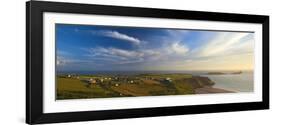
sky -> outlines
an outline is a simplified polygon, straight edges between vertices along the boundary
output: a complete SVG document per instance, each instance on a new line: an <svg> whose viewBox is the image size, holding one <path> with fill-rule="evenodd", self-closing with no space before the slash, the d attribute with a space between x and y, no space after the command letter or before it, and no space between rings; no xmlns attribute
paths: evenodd
<svg viewBox="0 0 281 125"><path fill-rule="evenodd" d="M88 25L80 25L56 24L56 66L58 71L150 71L155 70L159 71L166 70L186 70L190 71L195 70L253 70L253 61L254 57L253 53L254 47L254 33L244 32L209 31L199 30L151 28L129 27L104 26Z"/></svg>

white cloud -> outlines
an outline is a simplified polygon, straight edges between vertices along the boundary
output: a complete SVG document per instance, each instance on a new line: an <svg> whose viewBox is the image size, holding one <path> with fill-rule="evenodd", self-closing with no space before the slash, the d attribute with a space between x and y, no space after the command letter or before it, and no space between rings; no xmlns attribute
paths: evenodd
<svg viewBox="0 0 281 125"><path fill-rule="evenodd" d="M212 40L205 45L204 45L200 48L196 50L195 51L196 56L203 57L209 57L220 56L230 54L240 53L242 52L237 50L246 49L250 49L252 45L253 41L242 41L242 38L247 37L245 36L250 35L247 33L223 33L217 36ZM242 42L244 42L244 45L242 45ZM247 43L248 42L250 43Z"/></svg>
<svg viewBox="0 0 281 125"><path fill-rule="evenodd" d="M127 50L115 48L110 47L112 48L96 47L98 48L91 48L87 51L90 52L90 55L87 56L89 56L93 59L91 60L104 60L108 62L108 61L112 63L113 64L124 64L135 63L144 61L144 59L145 53L141 51L131 50Z"/></svg>
<svg viewBox="0 0 281 125"><path fill-rule="evenodd" d="M201 69L208 70L227 70L225 69L231 70L238 69L236 70L247 69L251 69L253 64L254 39L249 36L252 34L246 33L220 33L212 39L211 40L207 39L205 40L207 40L201 47L190 50L189 54L185 60L182 64L177 65L179 70L183 69L196 70L203 70Z"/></svg>
<svg viewBox="0 0 281 125"><path fill-rule="evenodd" d="M57 64L59 66L64 64L64 61L59 58L57 58L56 62L56 66Z"/></svg>
<svg viewBox="0 0 281 125"><path fill-rule="evenodd" d="M190 49L185 46L180 44L180 42L175 42L171 45L170 49L171 47L171 50L177 54L182 54L183 55L188 53L189 50Z"/></svg>
<svg viewBox="0 0 281 125"><path fill-rule="evenodd" d="M139 45L141 43L141 39L140 41L139 39L132 36L127 35L119 32L117 31L100 31L99 33L104 36L113 38L122 40L132 43L136 45Z"/></svg>
<svg viewBox="0 0 281 125"><path fill-rule="evenodd" d="M121 57L128 58L138 57L142 57L143 55L143 53L135 51L131 51L122 49L114 48L110 47L112 48L107 48L99 47L97 48L92 48L91 51L93 54L104 55L110 56L109 55Z"/></svg>
<svg viewBox="0 0 281 125"><path fill-rule="evenodd" d="M252 55L247 55L246 53L252 54L254 45L254 38L248 39L244 39L250 33L238 33L226 32L217 34L213 32L212 37L201 38L205 36L200 36L200 44L199 48L195 43L193 46L188 46L189 42L185 42L187 37L193 37L192 34L188 36L189 32L182 30L175 31L166 30L170 35L162 35L163 39L153 38L152 40L159 42L159 45L149 45L150 42L142 41L141 38L137 38L114 30L109 30L89 31L88 29L87 33L118 39L124 42L130 43L138 46L131 50L112 47L104 47L86 48L87 52L85 55L87 55L86 59L87 63L94 64L104 64L104 66L112 65L113 66L108 68L119 68L129 66L132 68L141 66L159 69L183 70L190 69L188 70L195 69L193 70L202 69L225 69L229 67L233 68L237 67L237 69L242 66L243 63L248 65L243 67L246 69L252 65L251 61ZM69 60L72 58L61 58L57 58L57 65L63 66L70 63L81 63L81 60ZM57 55L66 55L64 57L69 54L65 52L58 52ZM109 67L101 67L105 69Z"/></svg>
<svg viewBox="0 0 281 125"><path fill-rule="evenodd" d="M245 53L251 53L253 50L253 39L245 39L246 36L250 34L247 33L221 33L212 39L206 39L207 41L198 48L191 49L183 42L178 41L170 42L162 46L155 48L140 47L140 48L132 50L127 50L118 48L108 47L110 48L99 47L88 49L90 53L91 58L93 61L97 60L101 61L103 60L108 63L123 66L139 63L133 66L139 66L141 65L145 67L156 67L162 66L165 70L165 66L172 65L171 67L177 70L190 69L212 69L223 67L221 68L226 68L232 64L239 68L242 67L240 62L244 62L231 59L233 58L237 59L239 57L243 58L245 64L250 65L243 69L249 68L251 64L247 58L252 56L245 55ZM226 60L232 60L230 61L224 61Z"/></svg>
<svg viewBox="0 0 281 125"><path fill-rule="evenodd" d="M74 64L85 63L89 63L91 62L87 60L83 60L75 59L69 57L57 56L56 61L56 65L62 67L62 66L66 66L70 64Z"/></svg>
<svg viewBox="0 0 281 125"><path fill-rule="evenodd" d="M142 48L134 50L128 50L110 47L108 48L100 47L85 49L86 50L91 54L87 55L90 56L93 60L98 59L104 59L105 61L109 61L115 64L122 64L137 63L141 62L152 63L159 63L159 60L161 63L168 62L172 62L176 61L183 60L187 57L189 50L189 48L185 45L184 45L179 42L171 42L171 43L161 47L157 48L149 48L151 49L146 48ZM112 59L110 60L106 59L108 58Z"/></svg>
<svg viewBox="0 0 281 125"><path fill-rule="evenodd" d="M67 64L69 62L71 62L63 57L59 56L57 56L56 61L56 65L59 66L63 66Z"/></svg>

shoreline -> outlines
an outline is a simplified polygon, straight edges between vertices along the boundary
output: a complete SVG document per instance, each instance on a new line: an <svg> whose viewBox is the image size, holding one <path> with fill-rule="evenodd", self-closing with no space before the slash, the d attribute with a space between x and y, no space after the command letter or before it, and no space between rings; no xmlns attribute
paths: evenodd
<svg viewBox="0 0 281 125"><path fill-rule="evenodd" d="M208 77L204 76L200 76L189 74L143 74L135 76L124 76L102 75L97 76L77 75L73 75L70 74L66 75L57 75L57 98L62 99L94 98L119 97L128 97L149 96L172 95L202 94L223 93L233 93L235 92L219 88L213 87L216 83Z"/></svg>
<svg viewBox="0 0 281 125"><path fill-rule="evenodd" d="M236 93L233 91L231 91L219 88L215 88L210 86L206 86L199 88L195 89L195 94L205 94L220 93Z"/></svg>

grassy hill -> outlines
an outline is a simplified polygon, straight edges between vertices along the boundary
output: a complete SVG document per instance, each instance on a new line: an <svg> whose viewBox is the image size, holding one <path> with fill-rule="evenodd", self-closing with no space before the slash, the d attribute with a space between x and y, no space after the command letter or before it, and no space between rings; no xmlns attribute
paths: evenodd
<svg viewBox="0 0 281 125"><path fill-rule="evenodd" d="M118 93L116 93L112 91L108 91L104 89L99 85L92 86L91 88L87 87L86 83L85 83L80 80L72 78L63 78L59 77L58 79L57 77L57 99L71 99L90 98L99 98L110 97L114 97L119 96Z"/></svg>
<svg viewBox="0 0 281 125"><path fill-rule="evenodd" d="M100 76L94 76L90 75L86 76L81 75L73 77L68 77L61 75L57 77L57 99L71 99L94 98L100 98L119 97L142 96L149 96L172 95L176 95L195 94L195 89L202 87L206 85L213 85L212 81L205 77L193 76L189 74L140 74L142 75L130 76L114 76L106 75ZM91 83L90 80L94 80L94 83Z"/></svg>

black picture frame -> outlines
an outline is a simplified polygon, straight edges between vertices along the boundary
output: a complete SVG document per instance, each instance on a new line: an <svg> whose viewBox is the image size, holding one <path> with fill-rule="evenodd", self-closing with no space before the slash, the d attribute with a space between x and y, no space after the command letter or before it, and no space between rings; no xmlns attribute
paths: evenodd
<svg viewBox="0 0 281 125"><path fill-rule="evenodd" d="M54 2L30 1L26 2L26 123L31 124L67 122L110 119L131 118L143 117L162 116L173 115L194 114L205 113L222 112L239 111L250 110L269 109L269 16L261 15L233 14L225 13L190 11L176 10L160 9L144 8L128 7L112 6L70 3ZM53 12L68 13L87 14L110 15L121 16L144 17L171 19L186 19L210 21L237 22L262 24L262 46L263 44L262 53L262 71L262 102L247 102L239 103L217 104L198 105L149 108L129 109L116 110L94 111L71 112L59 113L43 113L43 33L43 12Z"/></svg>

